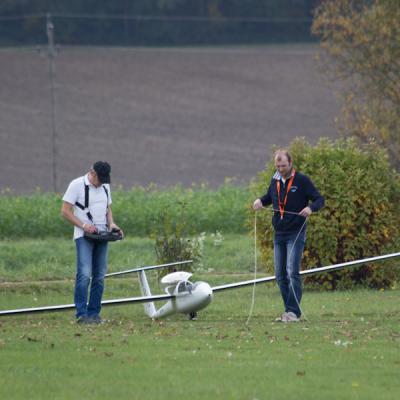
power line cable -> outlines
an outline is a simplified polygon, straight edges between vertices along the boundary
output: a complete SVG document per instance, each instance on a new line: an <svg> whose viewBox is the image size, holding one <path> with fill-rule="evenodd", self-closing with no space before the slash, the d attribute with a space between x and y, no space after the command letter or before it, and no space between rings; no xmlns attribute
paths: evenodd
<svg viewBox="0 0 400 400"><path fill-rule="evenodd" d="M20 15L4 16L0 16L0 21L14 21L26 19L31 19L46 18L46 15L44 14L23 14L25 15Z"/></svg>
<svg viewBox="0 0 400 400"><path fill-rule="evenodd" d="M179 15L175 16L140 15L130 14L99 14L77 13L52 13L52 18L84 19L134 20L141 21L171 21L175 22L179 21L186 22L245 22L264 23L268 22L273 23L292 23L297 22L306 23L310 23L314 20L311 18L286 18L280 17L276 18L266 17L238 17L190 16ZM28 19L33 18L46 18L48 14L27 14L25 15L0 16L0 21Z"/></svg>

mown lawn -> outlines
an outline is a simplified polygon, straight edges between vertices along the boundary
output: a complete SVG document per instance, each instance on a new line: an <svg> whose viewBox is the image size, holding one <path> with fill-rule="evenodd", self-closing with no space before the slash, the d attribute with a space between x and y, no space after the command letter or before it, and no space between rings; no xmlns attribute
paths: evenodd
<svg viewBox="0 0 400 400"><path fill-rule="evenodd" d="M73 279L75 272L75 248L73 239L47 238L45 239L31 239L0 241L0 282L19 281L36 281L66 279ZM254 271L254 259L253 240L250 235L242 234L232 234L222 235L222 239L212 234L205 234L202 262L193 266L195 270L201 272L212 270L217 273L247 273ZM154 247L154 240L140 237L128 237L122 241L112 243L109 247L109 272L119 271L145 265L151 265L158 264Z"/></svg>
<svg viewBox="0 0 400 400"><path fill-rule="evenodd" d="M281 299L275 284L271 283L256 287L254 311L247 326L252 294L252 287L216 293L212 304L200 313L198 321L188 321L184 315L176 315L161 321L151 321L144 315L142 304L103 308L102 316L110 322L97 326L82 326L75 324L73 312L10 317L0 317L0 399L163 399L167 398L216 399L397 399L400 388L400 313L399 309L400 289L394 286L392 290L382 291L361 289L349 291L325 292L306 289L302 304L306 319L299 323L287 325L275 322L275 317L281 313ZM29 241L0 243L2 254L0 292L0 309L72 303L74 251L72 241ZM209 236L205 243L203 266L195 271L194 280L204 280L214 285L251 278L254 265L251 236L232 235L224 238L222 245ZM112 246L110 254L111 271L155 262L151 240L134 238ZM137 278L132 275L107 280L105 299L139 295ZM154 294L158 292L157 273L149 273ZM20 261L17 254L24 255L26 263Z"/></svg>
<svg viewBox="0 0 400 400"><path fill-rule="evenodd" d="M329 293L306 291L302 305L309 321L289 325L273 322L281 310L280 297L274 285L269 284L256 289L256 304L249 326L245 324L250 308L251 288L218 293L210 306L199 314L199 321L189 321L180 314L155 323L144 317L142 305L111 307L103 310L103 318L110 319L106 325L81 327L74 322L73 312L0 318L0 399L111 399L163 399L167 397L201 399L279 399L304 398L343 399L396 399L400 389L400 335L399 290L381 291L360 290ZM2 285L0 297L0 308L71 302L72 281L34 284ZM107 297L131 295L138 287L134 278L114 279L108 283ZM200 277L212 283L230 282L238 277L209 275Z"/></svg>

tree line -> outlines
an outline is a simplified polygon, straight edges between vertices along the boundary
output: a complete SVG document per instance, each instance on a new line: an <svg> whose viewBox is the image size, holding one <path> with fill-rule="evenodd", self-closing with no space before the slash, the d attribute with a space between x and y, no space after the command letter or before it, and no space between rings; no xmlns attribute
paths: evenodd
<svg viewBox="0 0 400 400"><path fill-rule="evenodd" d="M155 0L88 0L83 2L79 0L60 0L56 1L46 0L3 0L0 4L0 46L42 44L46 42L46 14L50 13L55 27L56 39L59 44L92 45L195 45L247 43L295 42L313 40L310 31L314 9L322 0L167 0L163 1Z"/></svg>

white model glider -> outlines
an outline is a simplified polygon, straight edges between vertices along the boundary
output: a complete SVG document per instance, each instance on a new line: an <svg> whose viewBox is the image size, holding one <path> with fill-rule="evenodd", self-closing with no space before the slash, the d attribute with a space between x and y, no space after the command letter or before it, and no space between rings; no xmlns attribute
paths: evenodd
<svg viewBox="0 0 400 400"><path fill-rule="evenodd" d="M189 279L193 274L183 271L172 272L161 279L161 283L164 288L165 294L152 295L150 290L145 271L191 263L192 260L184 261L160 265L143 267L107 274L106 277L110 277L137 272L139 277L139 281L142 292L142 296L102 301L103 306L127 304L132 303L144 303L145 312L151 319L156 319L168 316L177 313L187 314L192 320L196 315L197 311L201 310L209 305L213 298L213 294L220 291L238 288L268 282L275 280L275 276L266 277L211 287L208 283L199 281L192 283ZM309 275L324 272L328 272L366 263L383 260L400 256L400 252L352 261L301 271L300 275ZM0 316L69 310L75 308L75 304L60 305L0 311ZM168 300L161 308L156 309L154 301Z"/></svg>

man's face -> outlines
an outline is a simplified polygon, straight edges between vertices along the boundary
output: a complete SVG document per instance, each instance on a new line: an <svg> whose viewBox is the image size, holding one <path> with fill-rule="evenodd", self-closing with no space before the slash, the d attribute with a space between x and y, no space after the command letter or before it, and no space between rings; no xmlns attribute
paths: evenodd
<svg viewBox="0 0 400 400"><path fill-rule="evenodd" d="M287 156L283 155L278 155L275 159L275 165L276 169L280 174L280 175L284 177L288 177L291 171L292 167L292 163L288 161Z"/></svg>
<svg viewBox="0 0 400 400"><path fill-rule="evenodd" d="M92 184L96 187L102 186L101 185L101 183L95 171L93 169L89 171L90 177L91 178L90 180Z"/></svg>

